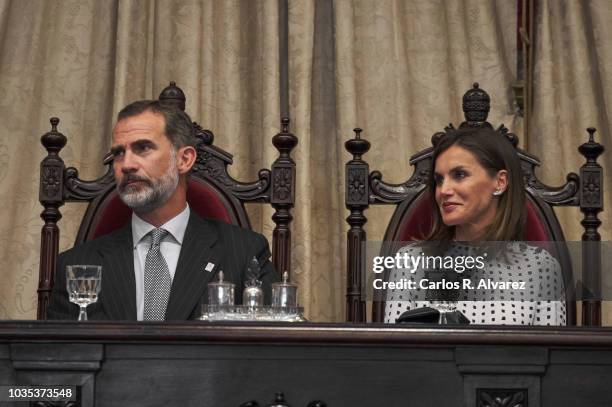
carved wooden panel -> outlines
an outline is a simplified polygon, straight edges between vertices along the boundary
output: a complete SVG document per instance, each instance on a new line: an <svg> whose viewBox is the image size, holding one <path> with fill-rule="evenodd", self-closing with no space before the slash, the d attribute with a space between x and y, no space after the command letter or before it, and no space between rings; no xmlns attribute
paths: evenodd
<svg viewBox="0 0 612 407"><path fill-rule="evenodd" d="M582 181L581 190L581 200L582 204L581 207L586 208L601 208L603 205L603 192L602 177L603 179L602 169L598 168L592 169L581 169L581 176Z"/></svg>
<svg viewBox="0 0 612 407"><path fill-rule="evenodd" d="M476 392L477 407L528 407L528 402L527 404L528 396L527 389L477 389Z"/></svg>
<svg viewBox="0 0 612 407"><path fill-rule="evenodd" d="M272 407L290 407L286 400L284 394L281 392L277 392L273 401L269 404L264 404L265 406ZM323 401L319 400L315 400L308 403L305 407L327 407L327 404ZM240 407L258 407L263 406L255 400L253 400L240 404Z"/></svg>
<svg viewBox="0 0 612 407"><path fill-rule="evenodd" d="M346 177L347 188L346 205L368 205L368 186L367 181L368 173L367 175L368 168L362 165L349 166L347 170L347 179Z"/></svg>
<svg viewBox="0 0 612 407"><path fill-rule="evenodd" d="M291 165L273 165L272 170L272 195L271 199L272 203L294 203L293 195L295 179L295 175Z"/></svg>
<svg viewBox="0 0 612 407"><path fill-rule="evenodd" d="M49 201L62 200L62 188L63 166L61 163L54 164L46 163L41 167L41 179L40 200Z"/></svg>
<svg viewBox="0 0 612 407"><path fill-rule="evenodd" d="M38 401L36 402L32 402L30 403L30 407L80 407L80 403L76 401L55 402L49 401Z"/></svg>

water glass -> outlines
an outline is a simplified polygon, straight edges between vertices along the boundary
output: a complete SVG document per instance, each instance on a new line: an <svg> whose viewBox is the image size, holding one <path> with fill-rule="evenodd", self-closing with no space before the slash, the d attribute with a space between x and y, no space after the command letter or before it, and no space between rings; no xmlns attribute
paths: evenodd
<svg viewBox="0 0 612 407"><path fill-rule="evenodd" d="M450 322L448 318L450 314L457 310L457 306L458 302L456 301L430 301L430 306L435 309L439 311L440 315L439 316L438 324L442 325L446 325Z"/></svg>
<svg viewBox="0 0 612 407"><path fill-rule="evenodd" d="M66 267L66 278L67 290L70 302L80 306L78 321L87 321L87 316L86 307L91 304L96 302L99 294L101 283L102 266L96 265L71 265Z"/></svg>

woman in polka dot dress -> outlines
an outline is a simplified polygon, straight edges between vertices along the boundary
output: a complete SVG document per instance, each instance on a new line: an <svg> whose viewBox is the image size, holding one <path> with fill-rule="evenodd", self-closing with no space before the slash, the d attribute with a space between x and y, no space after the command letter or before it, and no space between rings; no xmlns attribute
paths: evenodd
<svg viewBox="0 0 612 407"><path fill-rule="evenodd" d="M432 157L433 167L428 185L434 213L432 230L426 241L413 243L399 250L398 256L405 261L389 271L388 281L402 284L388 287L386 295L385 322L394 322L404 311L429 306L436 308L439 304L437 295L441 293L474 324L527 325L566 325L565 297L562 274L558 261L547 251L540 247L521 242L525 217L525 193L519 159L514 148L506 137L492 129L484 128L455 129L451 129L437 140ZM430 268L430 262L439 266L444 261L444 273Z"/></svg>

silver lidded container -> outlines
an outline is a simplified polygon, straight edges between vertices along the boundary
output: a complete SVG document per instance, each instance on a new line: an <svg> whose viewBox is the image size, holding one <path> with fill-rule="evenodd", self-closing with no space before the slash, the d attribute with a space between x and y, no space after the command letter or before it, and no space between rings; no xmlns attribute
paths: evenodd
<svg viewBox="0 0 612 407"><path fill-rule="evenodd" d="M297 307L297 284L289 282L289 276L286 270L283 274L283 282L272 283L272 306L280 308L292 308Z"/></svg>
<svg viewBox="0 0 612 407"><path fill-rule="evenodd" d="M224 276L223 270L218 273L218 280L213 282L208 283L208 305L215 306L234 306L234 296L235 284L223 280Z"/></svg>

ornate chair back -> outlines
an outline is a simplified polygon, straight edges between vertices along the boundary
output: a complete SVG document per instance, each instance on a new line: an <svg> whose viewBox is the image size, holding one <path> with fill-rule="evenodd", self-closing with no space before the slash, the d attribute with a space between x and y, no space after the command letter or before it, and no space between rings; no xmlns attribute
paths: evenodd
<svg viewBox="0 0 612 407"><path fill-rule="evenodd" d="M415 170L407 181L397 184L386 183L379 171L369 171L369 164L361 157L370 149L370 143L361 136L362 129L356 128L355 137L345 143L346 150L354 156L346 165L346 206L351 212L347 220L350 226L347 236L348 269L347 300L347 322L366 322L362 283L365 271L365 254L362 243L367 239L363 226L367 220L363 212L369 205L388 204L397 206L386 231L381 255L393 254L403 242L423 239L431 232L432 220L432 208L428 198L427 183L430 171L433 146L412 156L409 161ZM583 242L601 240L597 229L601 223L596 217L604 206L600 187L603 183L603 171L595 160L603 151L603 147L594 141L595 128L589 128L589 141L580 146L579 151L587 160L580 170L580 175L573 173L567 175L565 184L559 187L550 187L539 181L534 172L536 167L540 165L540 160L517 147L518 138L502 125L496 130L508 138L515 147L521 163L525 182L527 218L524 231L524 241L539 242L558 259L562 267L566 291L568 325L576 325L576 307L572 264L562 230L552 206L577 206L584 214L583 224L585 231L582 238ZM601 325L600 303L598 296L600 278L599 245L583 245L583 281L591 290L589 299L583 300L582 319L585 325ZM486 121L490 107L490 96L476 84L463 95L463 109L466 120L458 127L493 127ZM383 322L384 300L374 298L372 313L372 322ZM432 146L436 139L445 133L435 133L432 138Z"/></svg>

